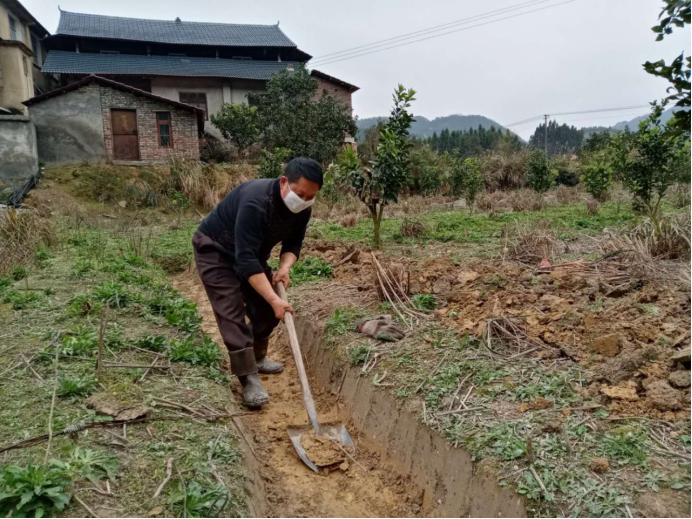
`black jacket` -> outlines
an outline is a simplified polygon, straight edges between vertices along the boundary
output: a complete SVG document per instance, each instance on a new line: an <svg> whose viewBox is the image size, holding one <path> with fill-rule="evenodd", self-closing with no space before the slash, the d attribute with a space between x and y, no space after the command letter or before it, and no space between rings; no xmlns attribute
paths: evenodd
<svg viewBox="0 0 692 519"><path fill-rule="evenodd" d="M280 193L279 179L257 179L242 183L233 189L212 211L200 224L199 230L223 246L234 264L237 275L246 279L255 274L264 273L272 248L281 241L281 253L290 252L299 256L311 212L310 208L296 214L291 212L285 205Z"/></svg>

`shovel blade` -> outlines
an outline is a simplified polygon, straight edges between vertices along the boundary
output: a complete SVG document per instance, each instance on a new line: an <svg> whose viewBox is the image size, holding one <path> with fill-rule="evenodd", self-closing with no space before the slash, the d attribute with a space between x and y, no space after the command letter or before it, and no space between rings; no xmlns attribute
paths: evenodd
<svg viewBox="0 0 692 519"><path fill-rule="evenodd" d="M296 451L303 462L312 470L316 472L320 471L319 467L314 464L308 457L306 452L302 445L301 441L304 434L313 430L309 425L305 427L288 427L287 432ZM344 447L352 447L355 453L355 448L351 437L343 424L320 425L320 436L325 436L330 438Z"/></svg>

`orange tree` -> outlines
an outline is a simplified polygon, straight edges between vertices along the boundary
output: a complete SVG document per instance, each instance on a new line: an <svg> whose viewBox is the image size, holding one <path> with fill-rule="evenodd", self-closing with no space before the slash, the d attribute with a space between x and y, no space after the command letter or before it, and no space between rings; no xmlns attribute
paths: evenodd
<svg viewBox="0 0 692 519"><path fill-rule="evenodd" d="M347 186L367 207L372 218L374 227L373 244L376 249L380 247L380 226L385 206L390 203L397 203L400 191L408 184L408 160L410 145L409 130L414 119L408 110L415 99L415 91L398 85L393 94L394 106L387 121L381 129L375 157L368 164L364 164L352 148L348 148L340 155L337 170L340 184Z"/></svg>

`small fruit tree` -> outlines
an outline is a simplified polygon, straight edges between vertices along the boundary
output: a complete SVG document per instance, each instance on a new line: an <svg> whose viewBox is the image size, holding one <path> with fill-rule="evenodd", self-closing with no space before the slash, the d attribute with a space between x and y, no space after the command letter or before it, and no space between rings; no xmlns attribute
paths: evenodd
<svg viewBox="0 0 692 519"><path fill-rule="evenodd" d="M657 235L659 231L660 206L668 188L679 178L679 163L681 154L685 148L683 138L675 132L669 131L660 124L662 107L654 103L651 115L639 124L638 131L632 138L626 140L615 138L613 143L619 162L618 167L622 172L624 183L634 196L634 207L651 218ZM668 124L668 129L673 128L677 123L672 119Z"/></svg>
<svg viewBox="0 0 692 519"><path fill-rule="evenodd" d="M557 172L551 170L548 160L544 152L539 149L535 149L530 153L527 165L526 178L527 184L534 190L540 193L544 193L554 185Z"/></svg>
<svg viewBox="0 0 692 519"><path fill-rule="evenodd" d="M397 203L400 190L408 184L408 173L409 129L414 119L408 110L415 99L415 91L398 85L393 94L394 105L389 118L381 129L379 140L374 158L368 165L364 165L353 149L349 148L339 155L338 173L340 183L347 185L367 207L372 218L374 227L373 244L376 249L380 247L380 226L385 206L389 203Z"/></svg>
<svg viewBox="0 0 692 519"><path fill-rule="evenodd" d="M452 194L455 196L463 196L465 200L470 212L473 213L475 202L478 194L483 188L484 182L484 178L477 160L473 158L467 158L463 160L455 160L452 169Z"/></svg>
<svg viewBox="0 0 692 519"><path fill-rule="evenodd" d="M613 173L610 161L605 151L600 151L590 156L584 166L581 179L585 186L586 191L599 201L604 202L613 180Z"/></svg>

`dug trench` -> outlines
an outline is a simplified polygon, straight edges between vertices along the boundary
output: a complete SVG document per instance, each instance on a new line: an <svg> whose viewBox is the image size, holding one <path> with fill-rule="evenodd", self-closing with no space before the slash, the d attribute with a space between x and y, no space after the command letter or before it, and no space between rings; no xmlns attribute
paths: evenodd
<svg viewBox="0 0 692 519"><path fill-rule="evenodd" d="M238 425L246 442L245 465L247 476L246 489L251 512L256 516L309 517L385 517L436 516L445 517L478 516L482 517L527 516L522 500L511 490L498 486L496 477L481 464L474 464L466 452L451 446L435 433L419 422L414 414L402 408L392 396L375 389L368 380L360 377L358 369L337 358L325 343L322 323L298 315L296 319L297 330L320 420L325 423L342 421L350 432L356 447L355 456L317 474L302 464L285 430L289 426L308 425L294 361L283 328L276 333L270 345L272 357L283 362L286 368L282 375L262 376L262 381L272 400L258 412L244 417ZM203 288L195 276L187 274L174 279L175 287L197 303L205 332L222 344L212 311ZM231 387L234 401L241 401L235 381Z"/></svg>

